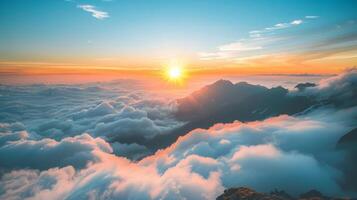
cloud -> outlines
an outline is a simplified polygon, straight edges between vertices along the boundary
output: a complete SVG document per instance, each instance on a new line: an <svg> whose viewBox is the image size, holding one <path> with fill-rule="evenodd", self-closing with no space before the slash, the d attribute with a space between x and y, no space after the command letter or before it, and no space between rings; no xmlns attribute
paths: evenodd
<svg viewBox="0 0 357 200"><path fill-rule="evenodd" d="M83 168L90 161L94 162L98 161L98 157L95 156L93 152L97 151L101 151L109 153L113 151L110 145L101 138L93 138L87 134L83 134L73 137L67 137L58 142L52 139L31 140L27 140L22 137L18 140L8 142L4 145L0 147L0 156L1 168L10 169L18 168L47 169L54 167L63 167L69 165L79 168Z"/></svg>
<svg viewBox="0 0 357 200"><path fill-rule="evenodd" d="M293 25L299 25L303 23L303 20L295 20L290 23Z"/></svg>
<svg viewBox="0 0 357 200"><path fill-rule="evenodd" d="M303 23L303 20L299 19L297 19L290 22L279 23L274 25L275 26L269 27L268 27L262 30L252 31L249 32L251 37L253 36L254 38L254 34L266 34L272 32L276 30L286 29L291 27L299 25Z"/></svg>
<svg viewBox="0 0 357 200"><path fill-rule="evenodd" d="M290 24L288 23L279 23L277 24L273 25L275 26L265 28L265 31L260 31L260 33L267 32L275 30L284 29L290 27Z"/></svg>
<svg viewBox="0 0 357 200"><path fill-rule="evenodd" d="M0 132L0 146L2 146L9 142L10 141L15 141L23 139L25 139L29 138L29 136L28 132L24 131L14 131L16 132L12 132L6 133Z"/></svg>
<svg viewBox="0 0 357 200"><path fill-rule="evenodd" d="M44 85L12 86L0 87L0 93L1 97L4 101L0 109L0 120L4 122L0 128L0 132L4 131L4 137L11 137L15 138L14 133L18 131L24 131L33 139L38 139L49 138L59 141L67 137L79 135L86 133L94 137L101 137L111 143L117 142L123 144L136 144L145 146L149 152L154 151L156 147L147 147L154 143L151 141L154 137L158 138L167 134L172 130L181 126L184 123L176 120L173 114L175 110L175 105L169 101L165 101L158 96L152 97L148 93L141 93L140 91L143 87L138 85L138 81L116 81L114 82L99 84L67 85ZM1 132L0 134L0 144L1 142ZM136 156L130 153L130 156Z"/></svg>
<svg viewBox="0 0 357 200"><path fill-rule="evenodd" d="M286 189L291 193L295 195L300 192L312 188L319 187L319 190L328 191L331 193L338 192L339 186L332 176L334 175L338 177L338 173L334 174L334 171L330 172L328 167L320 166L322 165L311 156L300 154L282 152L269 145L257 145L259 146L245 147L245 151L246 157L239 159L234 159L230 160L231 163L230 170L237 172L235 173L231 172L226 179L227 184L236 185L246 185L257 188L260 191L267 191L272 190L271 185L277 186L280 188L284 187ZM254 179L250 178L254 173ZM304 177L303 180L299 178Z"/></svg>
<svg viewBox="0 0 357 200"><path fill-rule="evenodd" d="M264 49L269 45L273 44L277 41L284 39L272 35L273 32L278 31L303 24L303 20L297 19L290 22L277 23L273 26L269 27L259 30L254 30L249 32L249 37L240 39L239 41L226 44L217 47L218 50L215 52L203 52L197 53L201 60L229 59L236 58L239 56L242 57L241 52L255 52ZM250 55L242 56L247 57L252 56Z"/></svg>
<svg viewBox="0 0 357 200"><path fill-rule="evenodd" d="M226 52L199 52L198 55L199 56L201 60L206 60L223 59L229 58L235 55L229 52L225 51Z"/></svg>
<svg viewBox="0 0 357 200"><path fill-rule="evenodd" d="M294 26L299 25L303 23L303 20L299 19L297 19L290 22L288 22L278 23L273 26L264 28L265 29L252 31L248 32L252 35L257 34L263 34L271 32L276 30L285 29Z"/></svg>
<svg viewBox="0 0 357 200"><path fill-rule="evenodd" d="M305 16L306 19L316 19L320 17L318 16L311 15L309 16Z"/></svg>
<svg viewBox="0 0 357 200"><path fill-rule="evenodd" d="M357 93L356 89L357 85L357 68L351 68L345 72L338 75L320 81L319 84L314 87L309 87L302 91L298 91L297 93L293 93L291 94L314 96L320 99L320 101L326 102L339 107L349 107L356 106L357 98Z"/></svg>
<svg viewBox="0 0 357 200"><path fill-rule="evenodd" d="M229 59L236 58L238 55L246 53L253 53L264 49L265 46L277 40L280 40L277 38L260 38L261 34L255 33L253 37L246 39L241 39L235 42L230 43L222 45L216 48L219 50L215 52L202 52L198 53L198 56L200 56L200 59L204 60L225 59Z"/></svg>
<svg viewBox="0 0 357 200"><path fill-rule="evenodd" d="M357 108L350 95L354 91L356 74L353 69L339 76L323 81L315 87L306 88L306 95L321 95L330 98L337 95L343 101L352 103L342 106L322 106L294 116L283 115L259 121L244 123L237 121L230 123L219 123L207 129L196 129L180 137L168 147L161 150L136 162L117 155L130 154L137 156L146 154L148 147L137 143L128 144L117 142L108 143L106 132L93 134L77 134L68 130L74 127L83 126L92 131L100 123L110 129L121 129L113 125L124 120L136 120L149 119L157 126L169 127L173 124L164 126L173 108L161 101L145 100L138 94L126 93L121 89L70 87L50 89L46 86L39 86L30 90L26 87L6 88L8 93L21 100L13 107L5 106L8 113L16 113L18 106L28 112L32 111L31 115L23 117L21 112L12 119L20 119L25 123L5 122L0 124L0 168L5 168L0 179L0 199L215 199L227 187L247 186L263 192L277 188L295 194L314 188L328 195L349 195L348 191L344 191L339 184L344 177L344 171L339 167L344 165L344 152L336 150L336 143L341 136L356 126ZM26 130L29 124L45 120L44 116L51 116L45 110L53 110L52 106L56 107L56 119L60 122L67 118L71 119L64 124L48 123L37 129ZM46 131L56 128L65 133L61 139L46 138L39 130ZM52 105L41 105L49 98L53 98ZM33 121L38 110L42 113L43 117ZM62 104L62 110L57 108ZM15 94L23 96L18 98Z"/></svg>
<svg viewBox="0 0 357 200"><path fill-rule="evenodd" d="M234 42L236 43L232 43L220 46L218 49L221 51L248 51L262 49L262 47L260 46L245 46L240 42Z"/></svg>
<svg viewBox="0 0 357 200"><path fill-rule="evenodd" d="M152 152L145 146L134 143L128 144L123 144L116 142L115 142L111 144L114 154L118 156L127 157L134 159L132 160L137 160L142 158L146 156L151 154Z"/></svg>
<svg viewBox="0 0 357 200"><path fill-rule="evenodd" d="M108 18L109 16L110 15L106 12L97 10L95 6L86 4L82 4L84 5L78 5L78 8L80 8L85 11L91 13L92 16L96 18L101 20L102 19Z"/></svg>
<svg viewBox="0 0 357 200"><path fill-rule="evenodd" d="M0 192L0 196L4 199L14 200L27 199L64 199L67 194L74 186L74 182L73 180L75 172L74 168L70 166L62 168L54 168L41 172L37 170L22 170L14 171L3 176L0 184L0 188L4 190L4 194Z"/></svg>
<svg viewBox="0 0 357 200"><path fill-rule="evenodd" d="M145 159L141 162L147 162L151 159L155 159L157 163L162 163L157 167L164 171L179 162L192 155L211 158L218 162L216 165L223 173L221 181L225 187L232 187L240 185L247 185L260 190L268 191L275 187L284 189L292 193L297 193L313 187L323 191L332 192L338 192L339 188L336 180L340 178L341 174L336 168L329 166L324 166L328 163L334 166L333 163L338 162L338 156L333 156L336 143L339 137L349 130L349 127L340 123L345 120L349 121L351 118L339 118L338 116L320 120L315 112L315 114L299 118L284 116L269 119L262 122L222 124L217 124L206 131L202 129L195 130L181 138L169 148L156 154L150 158ZM293 180L295 176L309 181L306 182L287 181L293 185L287 185L286 181L271 181L273 180ZM293 163L299 163L300 169L295 168ZM355 108L352 115L356 116L356 109ZM257 178L251 178L260 173ZM206 173L200 172L203 177ZM325 180L323 184L318 181ZM264 170L258 166L264 166Z"/></svg>
<svg viewBox="0 0 357 200"><path fill-rule="evenodd" d="M71 167L61 168L56 168L41 172L28 170L15 171L4 176L0 186L6 188L6 192L0 196L1 198L10 199L43 199L47 198L54 199L158 199L212 199L224 190L220 185L218 173L213 173L206 179L196 174L190 172L189 166L183 165L179 167L173 168L161 175L156 172L150 167L139 166L124 159L116 157L109 157L106 163L98 163L88 168L75 173ZM22 180L22 187L17 187ZM199 159L196 163L200 163Z"/></svg>
<svg viewBox="0 0 357 200"><path fill-rule="evenodd" d="M224 188L244 185L255 188L259 191L269 191L275 188L283 189L293 194L313 188L317 189L329 195L342 194L338 181L342 175L334 163L338 161L338 156L334 156L334 142L339 136L343 135L348 127L333 115L327 114L325 119L315 118L319 115L313 115L297 117L282 116L259 122L243 123L218 124L208 129L197 129L182 137L169 147L158 152L138 162L134 162L99 149L93 152L92 157L98 157L97 161L81 169L75 169L70 166L61 168L54 168L42 171L26 170L13 171L4 175L0 182L0 186L4 192L0 194L0 198L11 199L29 198L38 199L47 198L56 199L60 198L75 199L213 199L223 192Z"/></svg>
<svg viewBox="0 0 357 200"><path fill-rule="evenodd" d="M178 121L172 116L170 116L173 111L171 106L161 102L140 101L130 106L125 106L122 108L115 114L106 115L96 122L93 128L90 132L97 136L105 137L110 141L115 141L127 143L134 143L145 144L146 140L149 140L156 136L164 135L170 133L171 130L181 126L183 122Z"/></svg>

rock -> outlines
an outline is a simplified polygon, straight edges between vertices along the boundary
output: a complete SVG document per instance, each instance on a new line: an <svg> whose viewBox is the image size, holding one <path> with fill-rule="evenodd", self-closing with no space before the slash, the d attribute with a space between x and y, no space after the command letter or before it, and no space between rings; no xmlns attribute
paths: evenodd
<svg viewBox="0 0 357 200"><path fill-rule="evenodd" d="M347 199L351 199L349 198L334 198L325 196L320 192L316 190L311 190L307 192L300 195L299 198L295 198L291 196L284 191L275 190L273 191L269 194L265 193L261 193L249 188L245 187L237 187L239 188L234 188L226 189L223 194L217 197L216 200L322 200Z"/></svg>
<svg viewBox="0 0 357 200"><path fill-rule="evenodd" d="M249 188L241 187L237 188L231 188L224 191L224 194L220 195L222 196L217 197L217 200L239 200L262 199L265 195L261 193L259 193Z"/></svg>
<svg viewBox="0 0 357 200"><path fill-rule="evenodd" d="M311 190L307 192L300 195L300 199L315 199L313 200L322 199L328 199L328 197L323 196L322 193L316 190Z"/></svg>

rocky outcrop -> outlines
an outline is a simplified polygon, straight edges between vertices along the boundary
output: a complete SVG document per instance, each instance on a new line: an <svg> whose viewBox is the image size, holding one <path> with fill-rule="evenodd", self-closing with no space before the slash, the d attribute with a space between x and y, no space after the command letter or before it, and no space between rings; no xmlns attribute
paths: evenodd
<svg viewBox="0 0 357 200"><path fill-rule="evenodd" d="M350 199L348 198L337 198L324 196L323 194L316 190L312 190L302 194L297 198L295 198L291 196L285 192L276 190L270 193L271 194L256 192L256 191L249 188L244 187L241 187L237 188L232 188L225 190L223 194L216 198L216 200L325 200Z"/></svg>
<svg viewBox="0 0 357 200"><path fill-rule="evenodd" d="M218 200L267 200L271 199L278 200L292 200L293 198L289 196L289 195L282 191L276 191L271 194L260 193L253 190L249 188L244 187L240 187L238 188L231 188L224 191L224 194L220 195L217 199Z"/></svg>

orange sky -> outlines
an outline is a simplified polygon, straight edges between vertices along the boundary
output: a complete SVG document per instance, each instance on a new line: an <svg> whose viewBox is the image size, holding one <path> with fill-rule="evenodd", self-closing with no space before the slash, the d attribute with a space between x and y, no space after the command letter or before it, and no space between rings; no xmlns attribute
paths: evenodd
<svg viewBox="0 0 357 200"><path fill-rule="evenodd" d="M189 76L206 76L235 75L279 74L336 74L341 72L356 65L357 61L357 57L352 54L346 55L341 54L323 58L304 60L304 55L271 55L248 58L234 61L216 60L188 62L182 62L181 65ZM61 75L104 76L129 77L155 77L160 75L165 67L170 66L170 62L147 62L155 67L149 66L139 67L137 63L132 62L119 64L98 62L89 63L79 62L75 63L57 62L16 62L0 61L0 75L23 75L27 76L36 75ZM126 65L130 67L122 67Z"/></svg>

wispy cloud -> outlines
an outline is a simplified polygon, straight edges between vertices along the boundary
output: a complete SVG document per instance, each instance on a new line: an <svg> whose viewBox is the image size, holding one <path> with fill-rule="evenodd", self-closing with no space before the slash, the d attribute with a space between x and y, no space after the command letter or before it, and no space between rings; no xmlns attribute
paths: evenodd
<svg viewBox="0 0 357 200"><path fill-rule="evenodd" d="M250 52L263 49L263 44L264 44L260 39L262 38L251 38L247 39L242 39L235 42L230 43L222 45L216 48L219 50L215 52L202 52L198 53L199 56L201 60L225 59L230 59L236 57L237 54L246 52Z"/></svg>
<svg viewBox="0 0 357 200"><path fill-rule="evenodd" d="M236 54L234 54L230 52L223 52L217 51L219 52L199 52L198 55L199 56L201 60L210 60L221 59L225 59L230 58L235 55Z"/></svg>
<svg viewBox="0 0 357 200"><path fill-rule="evenodd" d="M263 30L253 31L256 33L263 33L270 32L275 30L284 29L298 25L302 24L303 22L303 20L299 19L295 19L297 20L294 20L290 22L279 23L274 25L275 26L264 28Z"/></svg>
<svg viewBox="0 0 357 200"><path fill-rule="evenodd" d="M305 16L306 19L315 19L319 18L319 16Z"/></svg>
<svg viewBox="0 0 357 200"><path fill-rule="evenodd" d="M219 49L221 51L249 51L261 49L263 48L260 46L255 46L243 44L242 42L235 42L233 43L232 43L220 46Z"/></svg>
<svg viewBox="0 0 357 200"><path fill-rule="evenodd" d="M275 24L275 25L258 30L254 30L249 32L249 37L238 40L238 41L222 45L217 47L218 51L214 52L200 52L198 55L201 60L226 59L233 59L237 58L237 55L243 56L244 51L246 55L249 52L253 52L265 49L266 46L275 42L283 40L285 38L280 38L275 35L274 37L275 32L294 27L299 26L304 23L304 19L296 19L289 22L283 22ZM305 16L305 21L312 19L318 18L318 16ZM252 56L251 54L246 56Z"/></svg>
<svg viewBox="0 0 357 200"><path fill-rule="evenodd" d="M91 13L92 16L98 19L102 19L110 17L108 16L110 15L106 12L97 10L95 6L86 4L87 5L78 5L78 8L80 8L85 11Z"/></svg>
<svg viewBox="0 0 357 200"><path fill-rule="evenodd" d="M295 20L293 21L289 24L295 25L299 25L303 23L303 20Z"/></svg>

